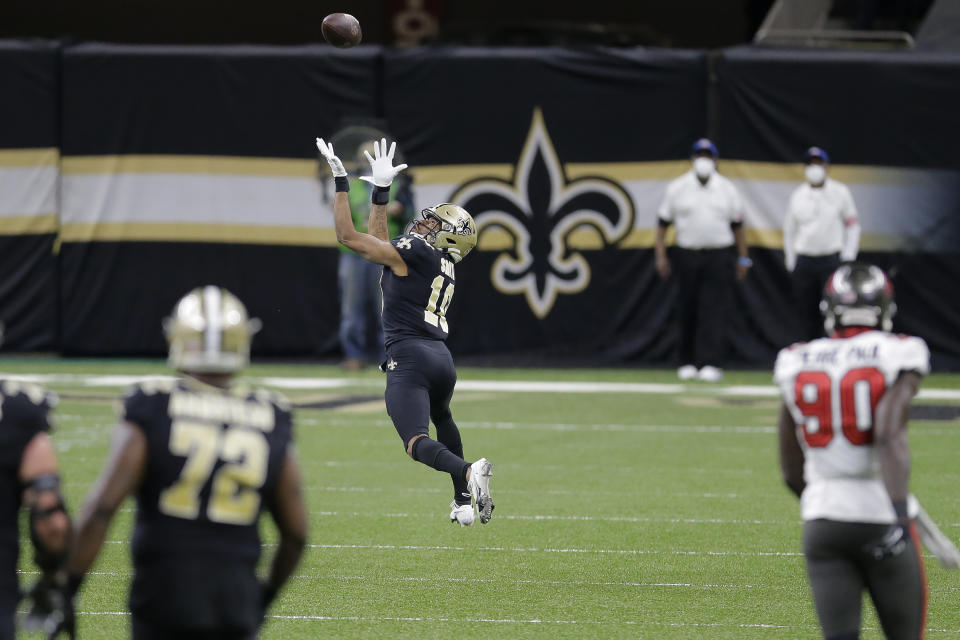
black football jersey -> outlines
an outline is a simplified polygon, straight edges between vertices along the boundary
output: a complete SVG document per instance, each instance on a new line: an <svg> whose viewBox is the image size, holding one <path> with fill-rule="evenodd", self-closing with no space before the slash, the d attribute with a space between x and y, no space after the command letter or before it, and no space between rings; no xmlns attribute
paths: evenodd
<svg viewBox="0 0 960 640"><path fill-rule="evenodd" d="M24 450L37 433L48 431L51 427L49 413L56 400L55 396L37 385L4 381L0 385L0 605L16 602L17 586L16 570L19 552L19 540L18 517L24 488L18 477Z"/></svg>
<svg viewBox="0 0 960 640"><path fill-rule="evenodd" d="M401 339L413 337L437 340L446 340L449 328L446 316L454 295L454 262L419 236L408 234L396 238L391 241L408 267L408 275L404 277L397 276L388 266L384 268L381 283L383 298L383 327L386 347Z"/></svg>
<svg viewBox="0 0 960 640"><path fill-rule="evenodd" d="M136 495L137 511L132 550L135 567L158 562L189 562L191 557L217 558L254 567L260 555L259 515L275 492L277 477L292 437L291 413L285 401L276 394L243 388L219 389L188 378L174 383L144 383L133 388L123 399L121 418L137 425L148 439L148 464Z"/></svg>

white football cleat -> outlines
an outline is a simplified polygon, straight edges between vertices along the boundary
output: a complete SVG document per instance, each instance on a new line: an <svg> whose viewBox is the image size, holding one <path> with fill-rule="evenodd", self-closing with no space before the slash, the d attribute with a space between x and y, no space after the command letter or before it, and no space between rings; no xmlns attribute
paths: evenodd
<svg viewBox="0 0 960 640"><path fill-rule="evenodd" d="M489 484L492 473L492 464L483 457L472 464L468 487L477 507L481 524L485 524L490 521L494 507L490 492Z"/></svg>
<svg viewBox="0 0 960 640"><path fill-rule="evenodd" d="M700 369L698 376L699 380L707 382L717 382L721 380L723 376L722 369L710 365L706 365Z"/></svg>
<svg viewBox="0 0 960 640"><path fill-rule="evenodd" d="M458 505L454 500L450 505L451 510L450 517L451 522L455 522L459 523L461 527L464 527L472 525L475 519L475 514L473 504Z"/></svg>
<svg viewBox="0 0 960 640"><path fill-rule="evenodd" d="M677 373L680 380L694 380L697 376L697 368L693 365L688 364L678 368Z"/></svg>

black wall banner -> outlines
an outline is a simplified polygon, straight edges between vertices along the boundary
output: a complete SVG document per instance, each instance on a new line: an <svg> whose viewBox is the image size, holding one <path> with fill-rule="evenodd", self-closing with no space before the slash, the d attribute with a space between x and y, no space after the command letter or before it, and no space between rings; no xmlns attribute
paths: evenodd
<svg viewBox="0 0 960 640"><path fill-rule="evenodd" d="M57 347L57 277L54 243L57 228L58 136L59 51L55 43L0 42L0 322L5 326L1 348L8 350L51 350Z"/></svg>
<svg viewBox="0 0 960 640"><path fill-rule="evenodd" d="M960 368L960 306L952 292L960 272L956 108L960 59L909 53L786 52L746 48L713 53L638 49L436 48L394 52L367 46L345 51L324 47L140 47L87 44L63 48L58 82L58 51L48 46L49 76L19 73L22 78L49 77L50 138L0 143L0 148L49 149L58 183L51 226L59 232L59 288L43 297L48 310L59 308L62 333L56 345L67 354L111 355L163 353L160 321L180 294L210 282L230 287L265 324L254 348L257 355L335 355L337 351L337 257L325 166L317 166L314 136L331 137L348 119L381 118L410 165L418 207L451 200L471 210L482 230L478 249L457 267L457 294L449 313L452 351L477 360L536 363L671 363L676 340L673 282L661 282L654 273L652 249L657 210L667 183L689 169L689 144L712 128L721 151L720 169L742 192L755 265L727 317L731 362L765 367L793 335L788 276L782 264L780 231L789 194L802 181L802 151L815 143L832 152L831 176L849 185L861 214L863 255L892 270L900 306L896 327L928 339L938 368ZM15 348L54 342L39 324ZM8 272L19 290L44 282L29 271ZM37 64L27 47L20 47L16 64ZM18 237L17 250L38 257L42 252ZM0 188L0 222L12 199ZM19 106L38 122L45 108ZM4 122L0 137L24 133ZM34 171L43 158L20 155ZM0 46L0 75L8 69Z"/></svg>

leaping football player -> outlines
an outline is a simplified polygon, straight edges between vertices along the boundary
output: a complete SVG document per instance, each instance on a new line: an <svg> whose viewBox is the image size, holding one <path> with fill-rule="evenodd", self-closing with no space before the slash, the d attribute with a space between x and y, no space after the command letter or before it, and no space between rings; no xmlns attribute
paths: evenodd
<svg viewBox="0 0 960 640"><path fill-rule="evenodd" d="M892 285L880 267L863 264L847 264L835 271L827 282L821 307L828 337L794 345L779 352L773 375L783 397L779 421L780 462L786 485L800 498L803 523L803 548L816 611L826 640L855 640L860 636L862 591L868 590L887 639L916 639L924 637L926 609L926 581L915 520L916 500L907 501L910 454L906 436L908 410L922 377L929 372L929 350L921 338L890 333L895 308Z"/></svg>
<svg viewBox="0 0 960 640"><path fill-rule="evenodd" d="M408 455L416 461L451 475L455 492L449 519L467 527L475 520L474 503L481 523L489 523L494 506L490 493L491 464L483 457L471 464L464 460L461 436L451 414L450 403L457 378L454 363L445 342L449 329L446 315L453 298L456 266L477 244L476 224L468 212L455 204L444 203L424 209L405 234L389 240L385 208L393 178L408 165L392 166L396 143L387 148L386 139L374 144L374 157L365 152L373 174L362 178L374 185L367 234L355 230L349 206L347 173L331 145L318 138L316 144L332 169L336 190L334 205L335 227L338 241L366 259L384 266L381 282L383 298L382 314L386 353L386 407ZM437 440L429 438L429 421L435 425Z"/></svg>

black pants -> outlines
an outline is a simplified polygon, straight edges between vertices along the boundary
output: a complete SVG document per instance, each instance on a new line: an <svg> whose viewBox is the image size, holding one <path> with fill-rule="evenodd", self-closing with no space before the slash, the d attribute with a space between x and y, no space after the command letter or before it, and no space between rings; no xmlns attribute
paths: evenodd
<svg viewBox="0 0 960 640"><path fill-rule="evenodd" d="M709 365L720 367L724 366L726 351L726 318L734 275L734 255L731 247L712 249L687 249L676 247L673 254L673 269L677 279L677 312L680 326L679 347L679 361L681 365L692 364L698 367Z"/></svg>
<svg viewBox="0 0 960 640"><path fill-rule="evenodd" d="M899 555L877 560L864 551L864 547L881 538L888 525L815 520L804 524L804 553L818 617L826 638L859 630L861 622L861 603L864 590L869 592L887 640L916 640L921 637L925 621L926 583L918 535L914 526L910 546Z"/></svg>
<svg viewBox="0 0 960 640"><path fill-rule="evenodd" d="M433 422L436 429L436 440L445 446L449 451L460 459L464 457L461 435L452 417L450 405L457 378L452 356L444 342L436 340L406 339L391 344L387 349L385 402L388 413L406 449L411 439L419 435L429 435L429 422ZM462 503L464 494L469 495L466 482L459 472L451 474L455 499Z"/></svg>
<svg viewBox="0 0 960 640"><path fill-rule="evenodd" d="M227 630L204 630L200 631L171 627L165 627L154 624L133 616L131 622L132 640L256 640L257 636L256 631L242 630L231 631Z"/></svg>
<svg viewBox="0 0 960 640"><path fill-rule="evenodd" d="M799 341L807 341L824 336L823 317L819 307L827 279L840 265L839 254L830 254L823 256L798 256L796 266L792 274L797 323L799 333L797 337Z"/></svg>

